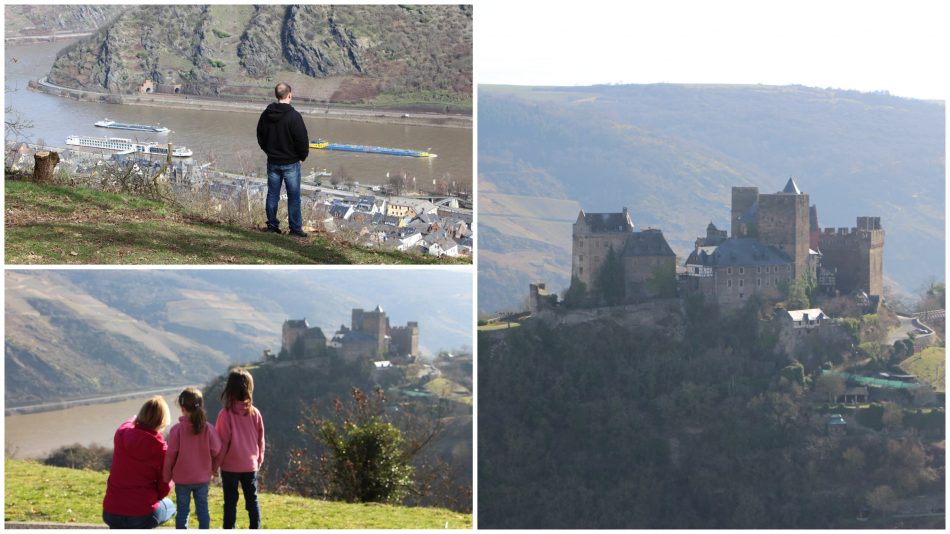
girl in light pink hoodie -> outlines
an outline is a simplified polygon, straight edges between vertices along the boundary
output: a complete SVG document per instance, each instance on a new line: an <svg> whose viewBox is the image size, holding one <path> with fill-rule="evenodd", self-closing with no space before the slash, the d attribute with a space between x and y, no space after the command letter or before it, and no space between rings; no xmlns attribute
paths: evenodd
<svg viewBox="0 0 950 534"><path fill-rule="evenodd" d="M219 412L216 424L216 430L222 445L222 450L219 463L221 470L224 498L223 528L232 530L235 526L238 495L238 484L242 488L245 500L245 507L249 515L249 528L256 529L261 527L260 510L257 497L257 472L262 465L265 449L264 428L261 413L252 404L254 384L251 374L243 368L234 368L229 374L226 385L221 397L224 408Z"/></svg>
<svg viewBox="0 0 950 534"><path fill-rule="evenodd" d="M177 502L176 529L186 529L189 517L191 496L194 495L196 513L200 529L210 529L210 518L208 508L208 490L209 482L217 468L217 460L222 447L216 431L207 421L201 392L194 388L186 388L179 396L177 401L182 413L178 423L169 431L168 450L164 461L163 480L174 482Z"/></svg>

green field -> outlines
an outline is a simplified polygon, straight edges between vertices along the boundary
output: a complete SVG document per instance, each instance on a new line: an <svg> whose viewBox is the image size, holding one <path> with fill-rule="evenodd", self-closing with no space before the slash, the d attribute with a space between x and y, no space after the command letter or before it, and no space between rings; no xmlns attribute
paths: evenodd
<svg viewBox="0 0 950 534"><path fill-rule="evenodd" d="M7 459L5 463L5 521L101 524L102 504L108 473L52 467L33 462ZM263 527L279 529L398 529L472 528L472 515L456 513L443 509L417 507L413 508L374 504L352 504L308 499L300 497L269 494L259 494ZM220 486L212 486L209 495L209 507L212 528L221 528L223 498ZM239 502L237 528L247 528L247 515ZM197 528L197 522L193 512L188 524L190 528ZM174 501L174 490L170 496Z"/></svg>
<svg viewBox="0 0 950 534"><path fill-rule="evenodd" d="M909 373L917 376L921 381L925 381L933 386L937 392L945 392L945 347L929 347L915 355L901 362L900 367Z"/></svg>
<svg viewBox="0 0 950 534"><path fill-rule="evenodd" d="M93 189L39 184L7 180L5 205L6 259L7 264L394 264L464 263L470 261L364 248L321 232L313 232L305 239L267 233L254 229L224 224L160 203L133 196L107 193Z"/></svg>

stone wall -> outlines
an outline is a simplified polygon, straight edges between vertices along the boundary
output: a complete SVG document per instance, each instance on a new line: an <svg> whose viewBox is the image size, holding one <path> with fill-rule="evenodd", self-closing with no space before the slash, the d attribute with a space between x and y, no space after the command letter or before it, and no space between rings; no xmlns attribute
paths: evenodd
<svg viewBox="0 0 950 534"><path fill-rule="evenodd" d="M630 234L626 232L619 232L599 234L592 234L584 228L578 229L576 224L573 239L573 250L572 273L586 285L588 291L592 290L598 275L606 259L609 249L612 248L618 259L622 253L626 241Z"/></svg>

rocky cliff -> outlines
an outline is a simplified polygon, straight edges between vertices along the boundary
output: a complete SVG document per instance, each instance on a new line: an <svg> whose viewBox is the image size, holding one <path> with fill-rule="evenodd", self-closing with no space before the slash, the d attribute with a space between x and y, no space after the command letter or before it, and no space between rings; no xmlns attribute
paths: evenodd
<svg viewBox="0 0 950 534"><path fill-rule="evenodd" d="M107 23L121 12L126 7L115 5L12 5L5 7L4 29L6 37L18 37L41 36L57 33L92 32Z"/></svg>
<svg viewBox="0 0 950 534"><path fill-rule="evenodd" d="M344 102L410 103L441 102L455 104L472 101L472 6L249 6L153 5L130 8L97 33L62 50L49 75L50 82L69 87L128 94L148 90L224 96L269 96L276 81L285 80L293 85L297 100Z"/></svg>

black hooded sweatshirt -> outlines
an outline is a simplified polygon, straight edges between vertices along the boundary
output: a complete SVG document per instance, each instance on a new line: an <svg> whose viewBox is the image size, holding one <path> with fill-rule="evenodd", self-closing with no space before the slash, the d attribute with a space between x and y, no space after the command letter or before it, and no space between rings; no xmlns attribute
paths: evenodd
<svg viewBox="0 0 950 534"><path fill-rule="evenodd" d="M257 134L258 144L268 157L267 163L278 165L285 165L304 161L309 153L309 138L305 124L300 114L290 104L278 103L271 103L261 115L257 127Z"/></svg>

